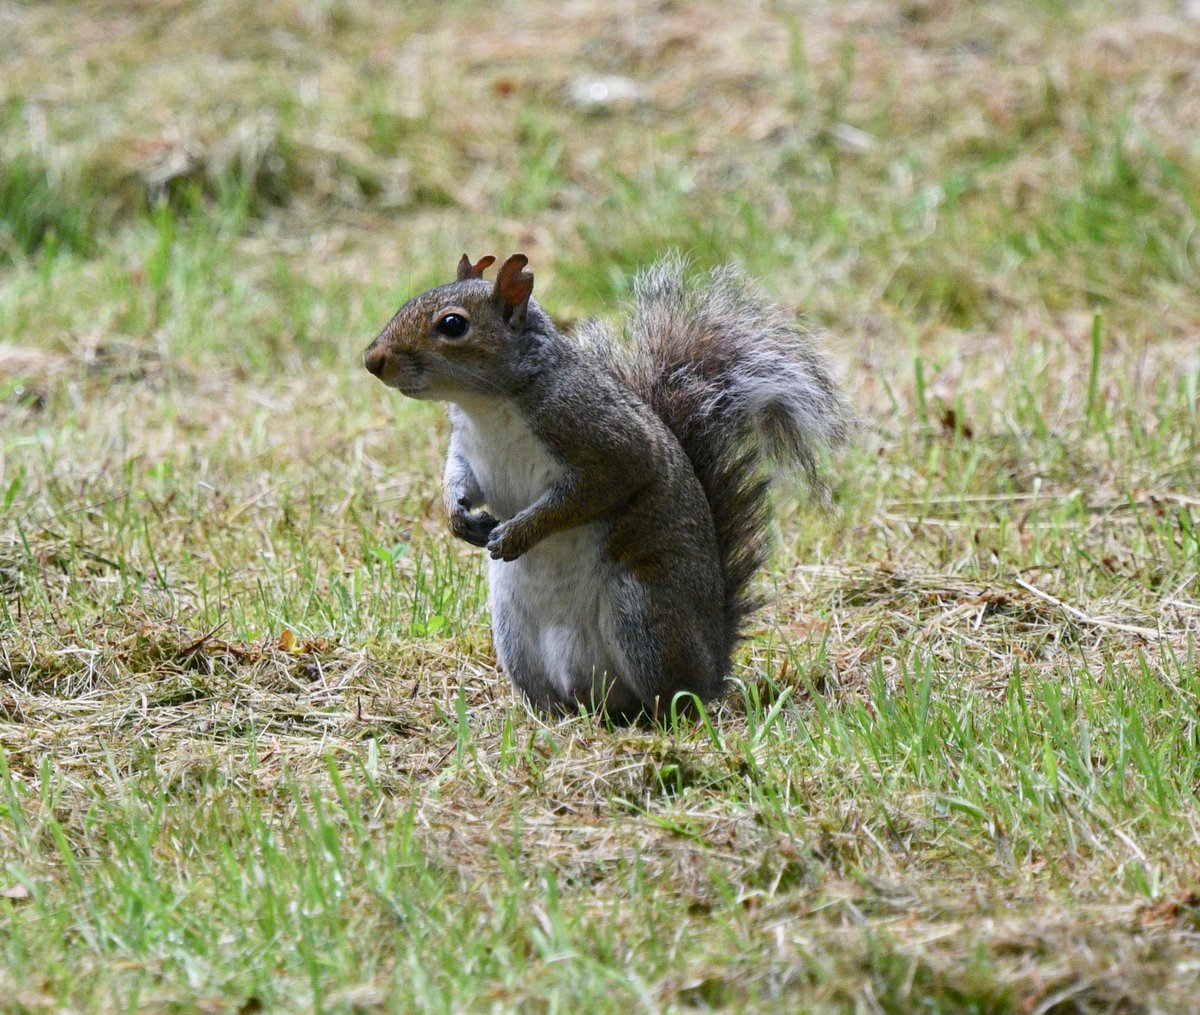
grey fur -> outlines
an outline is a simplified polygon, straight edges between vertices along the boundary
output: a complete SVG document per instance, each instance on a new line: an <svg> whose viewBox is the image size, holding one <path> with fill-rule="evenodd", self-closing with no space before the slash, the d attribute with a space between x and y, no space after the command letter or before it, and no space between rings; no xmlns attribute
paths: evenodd
<svg viewBox="0 0 1200 1015"><path fill-rule="evenodd" d="M532 298L523 256L513 256L490 287L464 257L467 277L409 300L366 352L368 369L406 394L450 401L452 432L445 477L446 508L454 535L490 550L489 595L498 659L515 684L534 704L547 709L602 708L616 717L665 712L681 690L708 700L721 693L744 621L757 603L748 588L766 553L767 487L773 462L797 464L815 490L822 490L819 465L823 450L846 441L853 419L810 335L798 329L732 268L721 268L690 282L682 258L667 258L638 277L626 324L617 331L589 324L566 340ZM449 339L436 323L451 312L470 319L469 333Z"/></svg>
<svg viewBox="0 0 1200 1015"><path fill-rule="evenodd" d="M817 499L828 504L829 492L819 467L824 452L847 443L857 423L812 335L774 305L734 266L723 266L689 280L687 260L674 254L659 261L635 278L633 300L625 321L615 330L591 323L582 329L581 340L662 418L687 452L709 502L716 527L726 591L726 635L730 646L740 638L744 622L760 603L748 588L767 556L768 482L776 466L798 466Z"/></svg>
<svg viewBox="0 0 1200 1015"><path fill-rule="evenodd" d="M797 464L814 490L824 496L827 491L819 469L822 452L846 444L856 423L813 336L767 299L740 270L731 265L717 267L695 281L687 278L688 262L679 255L669 255L637 275L631 304L624 328L616 332L590 321L580 337L611 363L644 398L662 387L684 393L693 414L689 425L696 428L735 426L744 438L746 427L757 429L760 452L782 464Z"/></svg>

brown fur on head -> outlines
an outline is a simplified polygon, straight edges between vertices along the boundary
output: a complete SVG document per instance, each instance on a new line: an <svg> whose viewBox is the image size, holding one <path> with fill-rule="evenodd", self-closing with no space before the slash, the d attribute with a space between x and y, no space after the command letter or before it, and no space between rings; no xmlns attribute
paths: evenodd
<svg viewBox="0 0 1200 1015"><path fill-rule="evenodd" d="M364 353L364 366L384 383L413 398L453 400L473 392L502 393L513 390L529 366L522 363L522 353L527 350L533 275L524 270L529 260L522 254L514 254L503 263L493 285L483 280L482 274L496 259L489 254L473 264L465 253L458 265L456 281L417 295L404 304Z"/></svg>

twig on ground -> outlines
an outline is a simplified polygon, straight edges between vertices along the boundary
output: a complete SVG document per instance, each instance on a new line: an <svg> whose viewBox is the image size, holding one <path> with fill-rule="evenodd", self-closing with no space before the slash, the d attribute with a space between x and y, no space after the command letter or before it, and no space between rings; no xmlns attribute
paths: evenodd
<svg viewBox="0 0 1200 1015"><path fill-rule="evenodd" d="M1035 596L1062 609L1077 621L1093 626L1135 634L1148 638L1159 639L1163 637L1163 633L1155 629L1090 616L1077 608L1027 582L1018 576L1014 579L1016 584Z"/></svg>

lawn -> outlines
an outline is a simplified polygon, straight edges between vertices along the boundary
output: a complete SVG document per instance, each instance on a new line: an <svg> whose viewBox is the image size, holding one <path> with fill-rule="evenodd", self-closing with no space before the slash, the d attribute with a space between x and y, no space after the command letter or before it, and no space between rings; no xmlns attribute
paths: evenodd
<svg viewBox="0 0 1200 1015"><path fill-rule="evenodd" d="M706 0L368 4L351 0L9 2L0 8L0 1004L3 1012L587 1012L1192 1013L1200 988L1200 13L1190 2L757 2L737 8ZM408 295L451 278L459 255L527 253L542 303L563 322L615 314L637 267L674 248L702 267L736 261L777 301L818 329L863 422L854 447L830 462L833 509L807 504L794 476L780 482L765 607L737 660L729 696L698 722L641 730L531 714L496 669L484 599L483 553L450 538L438 494L446 427L439 407L405 401L362 371L361 350Z"/></svg>

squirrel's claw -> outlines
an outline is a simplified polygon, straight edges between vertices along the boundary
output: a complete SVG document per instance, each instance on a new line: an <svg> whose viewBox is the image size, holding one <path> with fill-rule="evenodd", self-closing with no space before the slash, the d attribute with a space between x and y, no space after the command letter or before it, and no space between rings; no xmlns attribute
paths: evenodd
<svg viewBox="0 0 1200 1015"><path fill-rule="evenodd" d="M490 535L499 523L495 517L485 512L472 513L468 511L462 510L453 512L450 520L451 530L455 536L477 547L484 547L488 545Z"/></svg>
<svg viewBox="0 0 1200 1015"><path fill-rule="evenodd" d="M492 559L496 560L513 561L522 555L526 548L522 543L519 530L513 527L511 522L498 523L488 537L486 545Z"/></svg>

